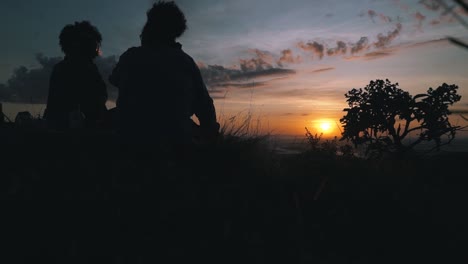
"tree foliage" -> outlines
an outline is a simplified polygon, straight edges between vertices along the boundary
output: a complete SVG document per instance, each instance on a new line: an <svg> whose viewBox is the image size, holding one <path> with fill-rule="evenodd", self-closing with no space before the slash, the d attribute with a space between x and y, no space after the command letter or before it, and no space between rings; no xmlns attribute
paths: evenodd
<svg viewBox="0 0 468 264"><path fill-rule="evenodd" d="M436 89L429 88L426 93L413 96L399 88L399 83L392 83L388 80L378 80L370 82L367 86L358 89L354 88L345 94L349 108L345 108L346 115L340 121L344 127L341 140L350 140L355 146L364 145L367 153L382 153L387 152L400 153L410 149L422 142L434 142L434 149L439 150L442 145L450 143L455 137L456 131L462 128L458 126L453 126L449 121L450 112L449 107L460 100L461 96L457 94L458 86L444 83ZM443 140L444 135L448 138Z"/></svg>

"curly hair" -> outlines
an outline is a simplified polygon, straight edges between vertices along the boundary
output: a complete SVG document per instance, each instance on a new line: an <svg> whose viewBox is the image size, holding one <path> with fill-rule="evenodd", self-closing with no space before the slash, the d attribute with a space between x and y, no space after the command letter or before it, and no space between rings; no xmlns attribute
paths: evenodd
<svg viewBox="0 0 468 264"><path fill-rule="evenodd" d="M92 25L89 21L82 21L80 22L76 22L73 24L69 24L64 27L61 32L59 38L59 43L63 52L69 56L82 56L90 58L95 58L99 53L99 49L102 41L102 37L100 33L96 27Z"/></svg>
<svg viewBox="0 0 468 264"><path fill-rule="evenodd" d="M142 45L150 45L155 42L160 41L172 41L181 36L187 29L186 19L184 14L174 1L159 1L153 5L147 12L147 21L143 28L142 32L140 36Z"/></svg>

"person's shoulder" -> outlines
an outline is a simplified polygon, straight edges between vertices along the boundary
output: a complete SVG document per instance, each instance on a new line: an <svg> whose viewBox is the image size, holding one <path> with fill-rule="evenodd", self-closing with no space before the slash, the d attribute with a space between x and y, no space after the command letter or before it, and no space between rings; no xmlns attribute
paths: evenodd
<svg viewBox="0 0 468 264"><path fill-rule="evenodd" d="M65 67L67 63L68 62L64 59L59 60L61 61L56 62L53 66L53 68L58 68Z"/></svg>
<svg viewBox="0 0 468 264"><path fill-rule="evenodd" d="M52 73L55 74L63 71L68 69L69 67L65 59L63 59L53 65L52 69Z"/></svg>
<svg viewBox="0 0 468 264"><path fill-rule="evenodd" d="M144 58L144 52L145 54L144 48L140 47L130 47L124 52L120 55L119 60L121 62L126 61L130 61L137 60L143 56Z"/></svg>
<svg viewBox="0 0 468 264"><path fill-rule="evenodd" d="M143 48L140 46L131 46L133 47L129 47L123 54L130 54L138 52L142 52L141 51Z"/></svg>
<svg viewBox="0 0 468 264"><path fill-rule="evenodd" d="M180 51L182 55L186 61L193 65L196 65L196 63L193 57L182 49L180 49Z"/></svg>
<svg viewBox="0 0 468 264"><path fill-rule="evenodd" d="M122 53L121 57L132 56L139 54L143 52L143 48L141 47L131 47L129 48L125 51Z"/></svg>

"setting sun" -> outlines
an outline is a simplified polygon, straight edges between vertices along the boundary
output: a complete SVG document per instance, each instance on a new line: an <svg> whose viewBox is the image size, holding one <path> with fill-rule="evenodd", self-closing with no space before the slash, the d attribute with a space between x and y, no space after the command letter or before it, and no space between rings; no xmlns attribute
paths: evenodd
<svg viewBox="0 0 468 264"><path fill-rule="evenodd" d="M331 123L327 122L324 122L320 124L320 128L322 131L323 132L328 132L331 128Z"/></svg>
<svg viewBox="0 0 468 264"><path fill-rule="evenodd" d="M313 126L315 129L315 133L326 135L330 136L336 132L335 130L334 121L327 119L318 119L320 120L316 120L312 121L313 125Z"/></svg>

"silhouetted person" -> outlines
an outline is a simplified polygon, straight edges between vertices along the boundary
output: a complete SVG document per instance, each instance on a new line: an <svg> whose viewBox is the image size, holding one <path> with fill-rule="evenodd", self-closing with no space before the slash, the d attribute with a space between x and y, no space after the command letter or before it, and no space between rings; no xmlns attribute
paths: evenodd
<svg viewBox="0 0 468 264"><path fill-rule="evenodd" d="M48 127L56 129L66 129L74 126L78 126L92 128L98 127L99 123L103 120L107 110L105 104L107 100L107 87L98 69L93 60L99 55L99 51L102 39L101 35L97 28L87 21L66 25L62 30L59 37L59 43L65 55L64 59L55 65L51 74L50 79L49 91L46 110L44 116L47 121Z"/></svg>
<svg viewBox="0 0 468 264"><path fill-rule="evenodd" d="M194 128L202 132L203 136L215 137L219 129L214 105L205 85L198 67L194 60L182 50L182 45L175 40L186 31L186 19L183 13L173 1L158 1L147 11L147 20L140 35L141 45L137 47L131 47L122 54L109 79L112 84L119 88L119 94L116 106L119 118L118 125L118 131L128 143L145 144L154 143L170 148L191 145L194 134ZM198 118L200 126L196 126L191 118L194 114Z"/></svg>

